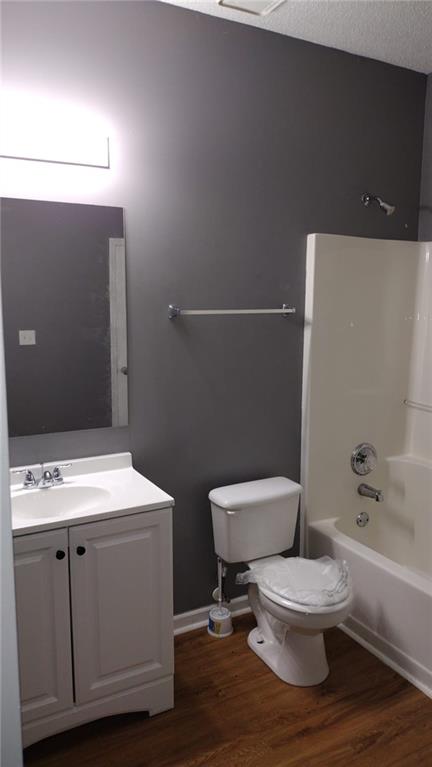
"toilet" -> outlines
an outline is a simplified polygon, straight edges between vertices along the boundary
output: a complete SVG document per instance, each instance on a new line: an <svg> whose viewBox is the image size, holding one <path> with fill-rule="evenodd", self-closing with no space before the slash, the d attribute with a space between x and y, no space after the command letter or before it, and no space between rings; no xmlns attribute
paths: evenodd
<svg viewBox="0 0 432 767"><path fill-rule="evenodd" d="M258 625L248 634L248 645L272 670L284 682L298 686L312 686L323 682L329 673L324 644L323 631L344 621L350 612L352 594L348 570L345 563L325 557L318 560L309 560L298 557L284 557L279 553L293 547L300 498L302 486L285 477L274 477L216 488L208 494L211 506L215 552L224 563L246 562L249 570L238 577L238 582L249 582L248 599Z"/></svg>

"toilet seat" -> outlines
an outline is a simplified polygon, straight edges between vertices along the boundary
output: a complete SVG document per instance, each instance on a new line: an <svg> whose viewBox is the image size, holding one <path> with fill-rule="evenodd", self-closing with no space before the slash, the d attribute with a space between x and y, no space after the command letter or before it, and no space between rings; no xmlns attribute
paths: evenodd
<svg viewBox="0 0 432 767"><path fill-rule="evenodd" d="M270 591L259 585L258 586L259 592L265 596L271 602L277 605L301 614L308 615L312 614L321 615L331 614L344 609L345 607L349 605L352 599L352 595L351 590L347 597L342 601L328 606L320 606L306 605L296 602L287 599Z"/></svg>
<svg viewBox="0 0 432 767"><path fill-rule="evenodd" d="M252 574L251 580L256 580L259 592L276 605L304 614L329 614L341 609L350 602L352 596L349 576L345 563L339 562L328 557L324 557L318 560L308 560L300 557L286 558L279 556L274 556L248 563Z"/></svg>

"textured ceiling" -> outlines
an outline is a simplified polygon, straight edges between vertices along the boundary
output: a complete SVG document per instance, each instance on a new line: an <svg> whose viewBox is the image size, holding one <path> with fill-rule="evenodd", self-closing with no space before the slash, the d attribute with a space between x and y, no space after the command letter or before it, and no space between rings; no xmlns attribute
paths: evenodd
<svg viewBox="0 0 432 767"><path fill-rule="evenodd" d="M428 74L432 72L432 0L288 0L267 16L258 16L219 6L218 0L162 0L172 4L246 24L379 60Z"/></svg>

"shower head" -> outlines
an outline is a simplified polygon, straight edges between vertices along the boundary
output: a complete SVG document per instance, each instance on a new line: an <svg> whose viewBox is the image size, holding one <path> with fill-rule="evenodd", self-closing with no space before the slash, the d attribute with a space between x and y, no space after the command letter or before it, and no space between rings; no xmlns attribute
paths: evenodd
<svg viewBox="0 0 432 767"><path fill-rule="evenodd" d="M388 216L392 215L395 211L396 210L396 206L390 204L382 200L380 197L376 196L376 201L378 204L380 209Z"/></svg>
<svg viewBox="0 0 432 767"><path fill-rule="evenodd" d="M395 211L396 207L384 201L378 196L368 193L364 193L361 198L362 203L365 207L369 207L372 203L376 203L381 210L388 216L392 215Z"/></svg>

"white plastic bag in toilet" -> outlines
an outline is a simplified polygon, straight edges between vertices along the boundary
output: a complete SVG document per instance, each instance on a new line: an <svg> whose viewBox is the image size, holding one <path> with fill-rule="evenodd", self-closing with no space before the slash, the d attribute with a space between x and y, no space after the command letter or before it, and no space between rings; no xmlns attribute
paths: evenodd
<svg viewBox="0 0 432 767"><path fill-rule="evenodd" d="M350 577L347 562L325 556L315 560L309 560L299 557L279 558L263 564L254 563L253 569L237 574L236 582L240 584L251 583L256 583L265 590L290 601L303 605L316 606L330 606L344 601L350 595Z"/></svg>

